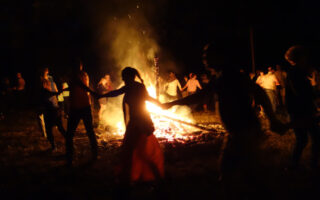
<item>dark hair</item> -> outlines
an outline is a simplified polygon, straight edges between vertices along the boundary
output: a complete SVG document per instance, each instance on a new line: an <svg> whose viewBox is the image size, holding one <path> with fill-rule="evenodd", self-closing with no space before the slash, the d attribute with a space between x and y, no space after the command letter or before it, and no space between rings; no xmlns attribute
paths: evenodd
<svg viewBox="0 0 320 200"><path fill-rule="evenodd" d="M122 79L125 81L135 80L134 79L136 75L138 77L142 84L144 84L144 82L139 73L135 68L129 67L125 67L122 71Z"/></svg>
<svg viewBox="0 0 320 200"><path fill-rule="evenodd" d="M309 51L306 47L299 45L294 45L296 46L291 46L286 52L284 56L287 61L296 63L299 62L300 59L304 57L309 57Z"/></svg>
<svg viewBox="0 0 320 200"><path fill-rule="evenodd" d="M237 41L234 39L227 40L227 42L224 38L223 40L214 42L206 45L203 51L202 59L207 63L208 67L213 68L219 71L222 70L236 69L239 70L243 64L242 65L243 59L240 52L244 51L241 49L242 45L238 45Z"/></svg>

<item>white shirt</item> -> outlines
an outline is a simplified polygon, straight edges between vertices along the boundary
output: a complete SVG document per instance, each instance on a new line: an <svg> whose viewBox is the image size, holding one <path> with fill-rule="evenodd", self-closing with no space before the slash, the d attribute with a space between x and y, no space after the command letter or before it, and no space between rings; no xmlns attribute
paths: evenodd
<svg viewBox="0 0 320 200"><path fill-rule="evenodd" d="M188 92L192 93L196 92L197 88L201 89L201 87L199 81L196 79L189 79L186 85L187 89Z"/></svg>
<svg viewBox="0 0 320 200"><path fill-rule="evenodd" d="M259 79L260 83L260 86L264 89L276 90L276 86L280 84L279 83L276 77L273 73L269 72L269 73L263 76Z"/></svg>
<svg viewBox="0 0 320 200"><path fill-rule="evenodd" d="M172 81L167 83L166 86L166 93L172 96L177 96L177 86L181 91L181 86L179 81L176 79Z"/></svg>

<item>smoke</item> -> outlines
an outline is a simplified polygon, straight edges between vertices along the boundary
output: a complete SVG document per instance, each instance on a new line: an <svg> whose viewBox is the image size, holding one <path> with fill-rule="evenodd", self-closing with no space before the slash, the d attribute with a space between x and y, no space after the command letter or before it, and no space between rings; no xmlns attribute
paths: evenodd
<svg viewBox="0 0 320 200"><path fill-rule="evenodd" d="M121 5L115 6L113 12L109 7L107 17L100 13L96 15L101 17L95 22L98 28L97 41L101 62L100 60L100 65L107 68L113 76L114 84L118 89L122 84L120 76L121 70L127 66L130 66L137 69L140 73L143 80L147 88L155 85L156 75L155 77L154 57L160 55L160 67L162 72L166 71L166 68L172 70L177 69L175 62L168 57L165 53L162 53L160 46L157 41L157 35L151 24L149 22L152 16L152 12L156 14L156 6L151 6L150 2L148 5L141 3L129 3L128 1ZM102 117L100 117L105 125L115 128L119 126L118 121L123 122L122 104L121 103L123 97L117 97L107 99L107 105Z"/></svg>
<svg viewBox="0 0 320 200"><path fill-rule="evenodd" d="M119 80L121 71L124 67L129 66L136 68L141 74L146 86L152 85L156 84L151 80L155 80L153 59L159 50L159 46L153 36L152 29L151 27L140 12L139 13L139 6L135 11L130 14L124 14L121 16L116 16L107 18L103 26L102 34L99 40L101 46L106 47L101 51L103 52L102 59L102 63L106 63L111 61L112 65L111 70L116 77L114 77L117 86L120 87L122 83ZM117 97L107 99L107 105L102 117L104 125L114 128L123 127L123 113L121 107L122 97ZM118 125L120 121L122 124ZM106 66L105 64L101 66Z"/></svg>

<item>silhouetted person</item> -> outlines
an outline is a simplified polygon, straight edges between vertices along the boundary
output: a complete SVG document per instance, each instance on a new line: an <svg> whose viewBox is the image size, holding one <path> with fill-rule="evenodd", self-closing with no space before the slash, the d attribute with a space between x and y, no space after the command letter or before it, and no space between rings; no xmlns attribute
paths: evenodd
<svg viewBox="0 0 320 200"><path fill-rule="evenodd" d="M23 108L26 103L25 94L25 81L22 76L20 72L19 71L16 75L16 86L14 87L13 88L15 92L16 104L16 105L18 109Z"/></svg>
<svg viewBox="0 0 320 200"><path fill-rule="evenodd" d="M155 136L153 135L154 129L153 123L150 115L146 109L145 101L150 101L158 104L158 101L150 97L137 70L127 66L122 72L122 78L126 85L117 90L108 93L103 97L114 97L123 94L125 95L123 99L123 110L125 118L126 130L121 149L121 162L117 172L120 183L128 186L140 182L152 182L161 180L164 176L164 166L163 154L159 144ZM140 79L141 83L135 81L135 76Z"/></svg>
<svg viewBox="0 0 320 200"><path fill-rule="evenodd" d="M53 133L52 132L52 127L57 126L59 131L63 136L64 137L66 136L66 132L62 124L61 116L61 112L59 110L57 95L59 95L56 85L52 78L52 77L49 76L49 72L48 68L44 68L42 72L41 77L41 96L43 104L44 109L43 111L45 126L48 141L50 142L52 151L56 150Z"/></svg>
<svg viewBox="0 0 320 200"><path fill-rule="evenodd" d="M204 112L207 112L208 110L208 104L209 106L211 102L212 103L214 104L214 100L213 97L215 96L211 95L206 95L208 96L204 97L203 102L203 108ZM205 73L201 75L201 84L203 87L204 88L208 87L208 86L210 82L210 81L207 74Z"/></svg>
<svg viewBox="0 0 320 200"><path fill-rule="evenodd" d="M261 129L260 123L253 106L253 100L264 107L266 113L270 120L272 129L279 127L280 123L275 117L269 100L265 92L246 75L240 72L236 49L224 44L208 47L206 57L208 66L213 66L219 75L216 81L211 81L208 87L192 95L180 100L164 104L163 107L168 108L174 105L190 104L201 101L208 94L216 93L219 101L219 107L221 119L228 133L223 149L220 160L220 168L222 180L226 191L225 194L232 198L242 199L248 195L254 190L255 178L252 173L259 167L259 147L262 141L263 133Z"/></svg>
<svg viewBox="0 0 320 200"><path fill-rule="evenodd" d="M312 141L312 157L311 166L316 167L318 162L320 142L319 129L316 118L316 113L317 111L315 101L315 95L310 81L308 78L309 74L313 71L311 62L309 54L310 52L305 47L301 46L292 46L286 51L285 56L286 60L292 65L288 70L287 74L286 89L286 103L288 112L290 116L291 123L293 127L296 137L296 141L293 152L292 165L293 168L297 167L304 148L305 148L308 142L308 133Z"/></svg>
<svg viewBox="0 0 320 200"><path fill-rule="evenodd" d="M73 69L71 80L69 88L70 94L70 115L68 121L66 140L66 147L67 165L70 166L72 165L73 155L73 139L75 131L81 119L82 119L90 142L92 155L92 160L96 160L98 152L96 136L93 129L93 122L91 110L91 101L90 94L96 94L89 87L89 78L87 73L83 69L82 63L80 63L80 69L77 62Z"/></svg>
<svg viewBox="0 0 320 200"><path fill-rule="evenodd" d="M103 95L104 94L105 94L113 89L111 78L109 74L105 74L107 75L103 76L99 82L97 87L99 94ZM98 114L99 120L99 127L104 127L105 123L105 119L103 119L103 115L107 108L107 99L105 98L98 100L99 104L99 110Z"/></svg>

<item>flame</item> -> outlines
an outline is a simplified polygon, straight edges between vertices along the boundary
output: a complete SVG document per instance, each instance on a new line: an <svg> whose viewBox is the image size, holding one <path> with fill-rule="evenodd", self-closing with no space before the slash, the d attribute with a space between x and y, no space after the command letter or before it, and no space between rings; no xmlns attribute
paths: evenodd
<svg viewBox="0 0 320 200"><path fill-rule="evenodd" d="M136 12L129 16L124 16L112 20L108 20L102 34L103 36L100 41L103 47L108 46L105 50L101 52L103 59L106 54L116 63L116 66L131 66L137 69L141 74L150 96L154 97L156 96L156 92L154 80L156 80L155 68L153 67L155 54L160 52L160 47L155 39L154 32L152 28L142 13ZM163 110L150 102L146 102L146 106L151 115L155 128L154 135L159 138L163 138L169 141L178 140L187 140L192 136L187 136L187 133L195 132L196 128L180 123L174 120L175 119L189 122L193 122L190 108L183 106L175 106L168 110ZM121 108L121 97L115 97L117 98L107 100L107 107L102 118L107 119L104 125L112 127L112 130L107 131L111 134L105 134L101 137L114 136L119 138L124 136L125 128L124 120ZM171 59L163 59L162 65L161 69L177 69L177 67ZM164 98L160 95L159 99L163 101ZM122 69L118 68L119 72Z"/></svg>
<svg viewBox="0 0 320 200"><path fill-rule="evenodd" d="M180 123L171 119L175 119L185 121L191 123L194 121L188 116L190 113L189 109L182 110L180 114L178 110L179 107L177 105L169 110L164 110L154 104L150 102L146 102L146 107L150 114L155 127L154 135L158 138L164 139L168 141L183 140L189 140L194 137L186 134L194 131L198 129ZM125 127L123 122L119 121L116 125L116 130L111 133L115 136L122 137L125 132ZM151 85L151 86L147 87L147 90L150 96L155 97L156 93L155 87Z"/></svg>

